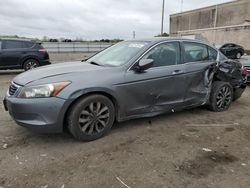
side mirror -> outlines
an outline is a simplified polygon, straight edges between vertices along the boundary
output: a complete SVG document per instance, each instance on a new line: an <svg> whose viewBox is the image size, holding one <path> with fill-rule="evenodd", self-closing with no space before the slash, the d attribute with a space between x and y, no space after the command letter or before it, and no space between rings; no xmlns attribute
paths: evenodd
<svg viewBox="0 0 250 188"><path fill-rule="evenodd" d="M154 60L152 59L142 59L142 61L141 59L136 67L135 66L136 71L141 72L143 72L148 69L152 67L154 63Z"/></svg>

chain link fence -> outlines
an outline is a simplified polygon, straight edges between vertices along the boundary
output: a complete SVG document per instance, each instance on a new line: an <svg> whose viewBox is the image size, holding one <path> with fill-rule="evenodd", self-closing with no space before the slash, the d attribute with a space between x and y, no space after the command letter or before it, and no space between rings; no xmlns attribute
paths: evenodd
<svg viewBox="0 0 250 188"><path fill-rule="evenodd" d="M63 42L43 42L42 45L51 53L77 53L81 52L86 53L98 52L112 45L114 45L114 43L103 43L85 42L67 42L69 43Z"/></svg>

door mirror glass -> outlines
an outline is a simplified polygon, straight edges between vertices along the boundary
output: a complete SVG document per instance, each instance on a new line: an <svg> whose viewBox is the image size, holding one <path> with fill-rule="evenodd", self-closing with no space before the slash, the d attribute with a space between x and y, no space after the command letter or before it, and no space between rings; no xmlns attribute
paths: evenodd
<svg viewBox="0 0 250 188"><path fill-rule="evenodd" d="M136 71L141 72L142 72L152 67L154 62L154 60L152 59L142 59L142 61L141 59L136 67Z"/></svg>

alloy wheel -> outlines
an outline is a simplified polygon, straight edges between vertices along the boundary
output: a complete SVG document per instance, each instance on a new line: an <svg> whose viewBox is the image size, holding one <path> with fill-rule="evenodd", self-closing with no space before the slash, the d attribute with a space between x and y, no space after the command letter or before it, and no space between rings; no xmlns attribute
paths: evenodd
<svg viewBox="0 0 250 188"><path fill-rule="evenodd" d="M232 93L231 89L227 86L223 86L225 87L222 87L218 93L216 100L216 104L219 110L220 109L225 109L231 104L232 98Z"/></svg>
<svg viewBox="0 0 250 188"><path fill-rule="evenodd" d="M29 61L26 65L26 70L30 70L38 67L37 63L33 61Z"/></svg>
<svg viewBox="0 0 250 188"><path fill-rule="evenodd" d="M94 135L99 133L103 131L107 125L109 121L110 113L108 106L100 102L91 102L90 104L86 106L84 110L80 113L79 120L78 119L79 126L82 132L87 135Z"/></svg>

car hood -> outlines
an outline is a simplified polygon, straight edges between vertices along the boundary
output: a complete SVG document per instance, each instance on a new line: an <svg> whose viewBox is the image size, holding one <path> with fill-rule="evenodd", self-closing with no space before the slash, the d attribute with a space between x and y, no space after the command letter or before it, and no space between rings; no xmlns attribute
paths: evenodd
<svg viewBox="0 0 250 188"><path fill-rule="evenodd" d="M74 73L79 72L85 72L102 70L108 68L106 67L98 66L83 62L68 62L66 63L60 63L43 67L37 68L33 70L28 71L18 75L18 76L14 78L13 82L22 86L32 82L35 81L46 78L62 75Z"/></svg>

